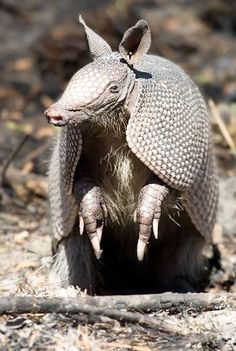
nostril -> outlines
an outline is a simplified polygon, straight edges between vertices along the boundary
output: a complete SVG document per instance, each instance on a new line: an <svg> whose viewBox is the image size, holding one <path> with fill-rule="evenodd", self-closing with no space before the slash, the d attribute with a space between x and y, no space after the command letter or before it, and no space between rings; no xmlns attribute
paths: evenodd
<svg viewBox="0 0 236 351"><path fill-rule="evenodd" d="M53 108L48 108L50 109L47 109L44 113L49 122L54 124L63 120L63 116L59 114L57 110Z"/></svg>

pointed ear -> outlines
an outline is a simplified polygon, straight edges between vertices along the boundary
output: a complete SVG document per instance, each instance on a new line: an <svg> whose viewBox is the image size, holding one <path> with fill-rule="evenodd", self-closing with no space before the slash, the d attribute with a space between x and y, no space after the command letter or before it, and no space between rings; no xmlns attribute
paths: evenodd
<svg viewBox="0 0 236 351"><path fill-rule="evenodd" d="M97 58L107 54L112 53L111 47L110 47L108 43L92 30L87 26L81 15L79 15L79 21L84 27L88 42L89 50L93 60Z"/></svg>
<svg viewBox="0 0 236 351"><path fill-rule="evenodd" d="M119 51L122 57L131 65L139 61L148 51L150 47L151 43L151 36L149 26L145 20L139 20L135 26L128 29L125 33L121 42L119 46Z"/></svg>

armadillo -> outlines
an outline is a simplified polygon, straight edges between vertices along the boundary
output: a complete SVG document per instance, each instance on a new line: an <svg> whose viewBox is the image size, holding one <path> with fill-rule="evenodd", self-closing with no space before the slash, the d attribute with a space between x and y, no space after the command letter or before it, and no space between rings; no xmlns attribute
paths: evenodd
<svg viewBox="0 0 236 351"><path fill-rule="evenodd" d="M150 29L146 21L142 19L126 31L120 44L118 52L113 52L108 43L86 25L81 15L80 21L85 30L92 61L74 74L59 100L45 111L48 122L60 128L49 167L49 197L55 258L51 275L61 286L75 285L92 294L155 292L172 291L185 292L201 289L206 263L203 253L204 247L210 243L217 210L218 198L218 188L207 107L199 90L189 76L176 64L160 56L147 54L151 43Z"/></svg>

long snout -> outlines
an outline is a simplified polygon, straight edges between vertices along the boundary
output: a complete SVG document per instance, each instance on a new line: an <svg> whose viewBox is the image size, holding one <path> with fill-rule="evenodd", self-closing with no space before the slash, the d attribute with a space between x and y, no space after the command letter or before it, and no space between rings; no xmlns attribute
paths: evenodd
<svg viewBox="0 0 236 351"><path fill-rule="evenodd" d="M44 113L45 117L46 116L48 123L52 124L56 126L63 126L67 124L68 122L68 117L66 116L65 115L64 111L57 106L57 104L52 104Z"/></svg>

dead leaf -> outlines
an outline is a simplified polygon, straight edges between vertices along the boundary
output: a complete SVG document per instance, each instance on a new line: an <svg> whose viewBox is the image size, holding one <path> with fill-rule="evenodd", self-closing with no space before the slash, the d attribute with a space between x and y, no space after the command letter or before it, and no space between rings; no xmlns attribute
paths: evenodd
<svg viewBox="0 0 236 351"><path fill-rule="evenodd" d="M130 344L130 345L126 343L120 342L110 342L106 344L107 348L113 347L112 348L112 349L117 348L126 349L136 351L149 351L153 350L149 347L144 345L138 345Z"/></svg>
<svg viewBox="0 0 236 351"><path fill-rule="evenodd" d="M26 230L23 231L19 233L15 234L13 239L15 243L20 244L24 244L26 238L27 239L29 235L29 232Z"/></svg>
<svg viewBox="0 0 236 351"><path fill-rule="evenodd" d="M30 260L26 260L21 262L16 266L16 269L14 270L18 271L29 268L34 268L38 267L38 263L36 261Z"/></svg>
<svg viewBox="0 0 236 351"><path fill-rule="evenodd" d="M11 97L17 98L15 97L20 95L18 91L15 89L11 87L6 87L2 86L1 88L0 86L0 99L13 98Z"/></svg>
<svg viewBox="0 0 236 351"><path fill-rule="evenodd" d="M24 71L29 70L33 67L33 63L32 59L28 57L23 57L25 58L16 59L18 60L9 63L8 68L12 70L19 71Z"/></svg>
<svg viewBox="0 0 236 351"><path fill-rule="evenodd" d="M31 161L28 161L23 167L21 171L23 175L24 174L27 174L33 171L34 165L35 164Z"/></svg>
<svg viewBox="0 0 236 351"><path fill-rule="evenodd" d="M32 134L33 130L33 126L32 125L27 123L23 124L19 124L19 122L7 121L9 122L5 122L7 123L5 124L8 129L19 132L24 132L26 134Z"/></svg>
<svg viewBox="0 0 236 351"><path fill-rule="evenodd" d="M42 180L43 181L36 179L31 179L26 182L26 187L37 195L45 197L46 195L47 197L48 190L48 186L47 182Z"/></svg>
<svg viewBox="0 0 236 351"><path fill-rule="evenodd" d="M32 322L30 322L27 318L23 317L15 317L17 318L12 318L7 321L6 323L7 327L11 328L12 329L20 329L27 325L28 324L32 324Z"/></svg>

